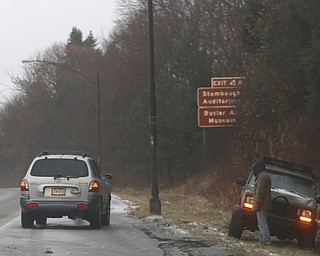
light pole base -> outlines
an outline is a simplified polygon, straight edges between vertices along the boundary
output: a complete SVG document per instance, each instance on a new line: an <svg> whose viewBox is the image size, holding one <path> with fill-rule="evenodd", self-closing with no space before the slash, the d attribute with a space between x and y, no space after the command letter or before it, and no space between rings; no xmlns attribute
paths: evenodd
<svg viewBox="0 0 320 256"><path fill-rule="evenodd" d="M150 200L149 208L149 212L153 214L160 215L161 215L161 203L159 198L154 196L152 196Z"/></svg>

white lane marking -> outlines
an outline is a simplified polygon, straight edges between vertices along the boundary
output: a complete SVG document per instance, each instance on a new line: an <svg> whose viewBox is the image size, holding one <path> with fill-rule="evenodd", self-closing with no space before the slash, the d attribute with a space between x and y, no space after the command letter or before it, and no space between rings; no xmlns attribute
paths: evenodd
<svg viewBox="0 0 320 256"><path fill-rule="evenodd" d="M20 217L19 215L18 217L17 217L14 219L10 221L4 225L0 227L0 231L2 231L6 229L12 224L15 222L19 221Z"/></svg>

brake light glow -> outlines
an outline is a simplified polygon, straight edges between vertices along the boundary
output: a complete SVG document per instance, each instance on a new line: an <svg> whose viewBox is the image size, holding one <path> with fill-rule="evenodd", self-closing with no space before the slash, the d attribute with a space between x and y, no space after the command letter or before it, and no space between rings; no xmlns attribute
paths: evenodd
<svg viewBox="0 0 320 256"><path fill-rule="evenodd" d="M89 207L89 205L84 203L79 203L78 205L77 203L77 208L80 209L88 209Z"/></svg>
<svg viewBox="0 0 320 256"><path fill-rule="evenodd" d="M20 186L20 190L23 191L29 191L29 185L27 180L25 179L24 178L21 182Z"/></svg>
<svg viewBox="0 0 320 256"><path fill-rule="evenodd" d="M303 222L307 223L311 223L312 221L312 212L308 210L305 210L299 209L298 213L300 221Z"/></svg>
<svg viewBox="0 0 320 256"><path fill-rule="evenodd" d="M98 192L99 190L99 186L98 182L94 181L91 181L89 188L89 192Z"/></svg>
<svg viewBox="0 0 320 256"><path fill-rule="evenodd" d="M28 208L33 209L37 209L39 206L39 204L37 203L28 203Z"/></svg>
<svg viewBox="0 0 320 256"><path fill-rule="evenodd" d="M247 196L243 205L245 208L249 209L253 209L253 197L251 196Z"/></svg>

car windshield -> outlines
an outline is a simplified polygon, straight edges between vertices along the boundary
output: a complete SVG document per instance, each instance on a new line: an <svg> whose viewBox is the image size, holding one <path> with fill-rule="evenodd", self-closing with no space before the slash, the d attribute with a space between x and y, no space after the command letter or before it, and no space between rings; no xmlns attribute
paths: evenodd
<svg viewBox="0 0 320 256"><path fill-rule="evenodd" d="M49 177L84 177L88 176L88 172L87 165L84 161L72 159L42 159L35 162L32 168L31 173L32 176Z"/></svg>
<svg viewBox="0 0 320 256"><path fill-rule="evenodd" d="M316 187L315 182L306 178L301 177L299 176L282 173L274 171L268 170L268 173L271 179L271 182L272 188L277 189L284 189L310 198L314 198L315 196L315 191ZM254 184L255 180L255 178L253 174L249 180L249 184Z"/></svg>

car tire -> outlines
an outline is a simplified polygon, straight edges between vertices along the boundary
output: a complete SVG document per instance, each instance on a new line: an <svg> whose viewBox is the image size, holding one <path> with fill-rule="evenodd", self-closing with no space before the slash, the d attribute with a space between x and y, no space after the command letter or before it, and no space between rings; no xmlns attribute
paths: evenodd
<svg viewBox="0 0 320 256"><path fill-rule="evenodd" d="M110 224L110 214L111 212L110 207L111 199L111 195L109 195L109 199L106 206L106 213L102 215L102 225L105 226L109 226Z"/></svg>
<svg viewBox="0 0 320 256"><path fill-rule="evenodd" d="M100 229L102 224L102 218L101 207L99 207L98 211L91 217L90 222L90 227L94 229Z"/></svg>
<svg viewBox="0 0 320 256"><path fill-rule="evenodd" d="M228 236L234 237L238 239L240 239L242 235L244 222L243 215L240 210L239 208L233 211L231 220L228 233Z"/></svg>
<svg viewBox="0 0 320 256"><path fill-rule="evenodd" d="M316 232L311 231L309 230L310 231L305 231L301 232L299 237L297 238L298 242L298 246L301 248L313 248L315 246Z"/></svg>
<svg viewBox="0 0 320 256"><path fill-rule="evenodd" d="M106 213L102 215L102 226L109 226L110 224L110 207L107 207L106 212Z"/></svg>
<svg viewBox="0 0 320 256"><path fill-rule="evenodd" d="M21 224L23 228L32 228L34 223L34 218L32 214L29 213L25 213L22 209L21 211Z"/></svg>
<svg viewBox="0 0 320 256"><path fill-rule="evenodd" d="M41 217L37 217L36 220L36 224L41 225L46 225L47 223L47 218L42 216Z"/></svg>

